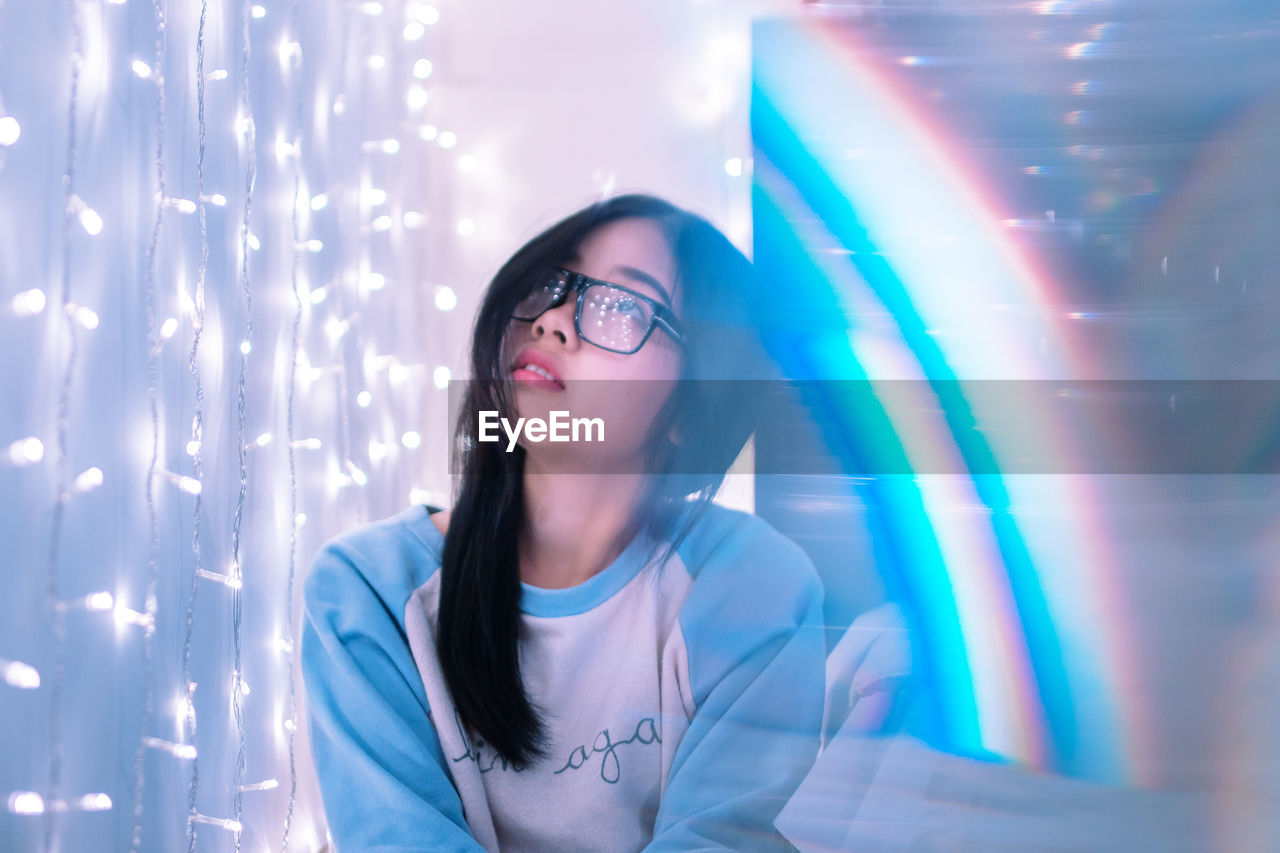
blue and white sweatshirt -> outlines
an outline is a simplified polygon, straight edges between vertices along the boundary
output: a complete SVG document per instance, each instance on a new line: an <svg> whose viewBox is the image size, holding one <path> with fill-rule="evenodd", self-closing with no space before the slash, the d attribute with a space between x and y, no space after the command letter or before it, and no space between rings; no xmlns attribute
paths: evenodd
<svg viewBox="0 0 1280 853"><path fill-rule="evenodd" d="M520 652L525 686L549 733L549 757L517 770L460 724L439 666L434 644L443 537L421 505L338 537L322 548L306 581L301 655L313 753L329 827L337 851L509 851L786 849L772 822L816 756L823 710L824 666L820 581L804 551L756 516L712 505L664 567L649 559L654 541L638 536L612 564L586 582L566 590L522 586Z"/></svg>

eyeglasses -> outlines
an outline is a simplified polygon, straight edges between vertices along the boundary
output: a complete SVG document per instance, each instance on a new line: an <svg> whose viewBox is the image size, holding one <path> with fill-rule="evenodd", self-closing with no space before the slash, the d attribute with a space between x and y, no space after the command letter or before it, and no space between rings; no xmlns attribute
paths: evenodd
<svg viewBox="0 0 1280 853"><path fill-rule="evenodd" d="M633 354L643 346L655 327L661 327L677 344L684 345L684 334L674 312L662 303L622 286L593 278L559 267L551 267L541 274L531 293L522 300L513 311L513 319L532 322L544 313L563 304L571 291L577 291L575 329L581 339L602 349L623 354Z"/></svg>

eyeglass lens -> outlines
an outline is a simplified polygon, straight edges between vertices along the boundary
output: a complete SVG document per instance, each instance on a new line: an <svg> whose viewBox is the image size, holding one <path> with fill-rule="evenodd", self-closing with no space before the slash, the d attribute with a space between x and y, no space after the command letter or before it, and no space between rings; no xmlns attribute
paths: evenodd
<svg viewBox="0 0 1280 853"><path fill-rule="evenodd" d="M623 353L634 351L644 339L652 322L652 309L645 301L624 290L601 283L593 283L586 286L582 299L582 312L578 331L586 341L598 346ZM568 287L565 275L552 272L544 283L518 304L513 314L517 319L533 320L557 303Z"/></svg>

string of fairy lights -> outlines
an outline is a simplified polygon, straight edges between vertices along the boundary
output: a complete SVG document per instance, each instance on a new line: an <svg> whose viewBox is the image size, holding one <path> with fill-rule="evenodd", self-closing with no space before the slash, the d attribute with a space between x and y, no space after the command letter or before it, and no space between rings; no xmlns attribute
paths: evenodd
<svg viewBox="0 0 1280 853"><path fill-rule="evenodd" d="M246 385L249 357L253 340L253 295L250 276L249 238L256 176L256 128L250 96L251 29L252 3L248 0L243 0L241 22L240 118L244 132L245 170L240 255L240 283L244 304L244 331L239 348L240 353L236 405L237 414L235 446L237 450L239 486L232 523L231 544L231 574L238 582L231 587L233 616L232 625L233 657L232 684L232 703L238 742L232 787L234 816L230 825L222 824L234 830L234 848L237 853L241 850L241 829L244 821L243 798L246 788L257 790L245 784L247 739L244 711L246 689L243 679L243 648L242 627L243 593L241 551L241 529L248 487L246 433ZM189 824L189 833L195 828Z"/></svg>
<svg viewBox="0 0 1280 853"><path fill-rule="evenodd" d="M145 782L144 763L147 746L146 738L153 718L154 692L151 649L154 632L161 543L155 485L160 464L161 444L159 405L160 383L159 373L163 342L158 321L157 258L166 205L164 157L165 151L165 87L164 83L166 47L165 16L162 0L154 0L155 28L154 66L155 72L155 123L154 128L156 197L154 218L146 255L145 287L146 325L148 337L147 394L151 428L152 451L145 484L149 536L148 575L144 605L148 621L142 641L142 708L139 744L136 749L133 771L133 807L130 838L130 853L141 851L144 786Z"/></svg>
<svg viewBox="0 0 1280 853"><path fill-rule="evenodd" d="M175 704L180 733L194 743L197 733L194 699L195 683L192 678L192 655L195 615L201 575L204 571L201 535L203 516L203 483L204 385L199 362L206 309L206 280L210 251L208 208L211 199L205 193L205 168L208 140L208 126L206 116L206 90L208 82L225 76L220 69L212 73L206 70L206 35L209 13L209 0L201 0L196 36L197 142L196 174L199 235L199 259L195 277L195 292L192 304L192 343L186 364L192 380L194 404L191 436L186 449L192 460L195 481L201 485L194 496L192 514L192 565L184 623L181 669L181 688ZM189 758L190 768L185 806L187 852L194 853L195 845L194 823L199 777L198 753L192 748L185 757ZM221 203L225 205L225 197L219 196Z"/></svg>
<svg viewBox="0 0 1280 853"><path fill-rule="evenodd" d="M47 778L6 796L10 814L43 817L42 850L59 849L75 836L65 817L70 811L109 811L130 800L125 822L131 851L177 847L173 815L156 815L160 780L177 772L187 779L179 833L192 853L206 829L235 850L269 837L282 848L319 849L319 815L301 824L294 819L299 780L295 746L298 708L294 662L294 582L306 514L299 502L300 480L318 477L328 486L319 497L331 508L354 499L353 512L328 524L324 536L361 519L360 488L370 482L363 463L354 458L354 413L370 418L374 373L400 385L413 379L422 365L360 348L359 327L370 315L367 304L389 281L371 262L371 236L390 231L387 207L394 194L374 186L367 159L399 152L398 132L364 140L362 120L338 125L369 69L386 67L386 57L361 55L362 29L389 28L406 43L418 42L440 14L423 3L394 4L406 17L397 25L387 3L343 3L339 40L344 57L335 91L311 81L315 98L329 100L335 138L312 141L332 155L323 193L308 192L308 133L299 0L289 3L278 54L295 106L273 145L280 171L271 182L288 182L289 238L276 240L254 228L258 153L273 147L258 131L254 92L271 40L254 27L274 14L262 4L201 1L194 31L195 153L193 170L181 150L165 147L176 123L165 97L189 84L170 55L191 14L152 0L154 51L124 59L125 76L151 86L151 174L150 232L142 242L140 307L145 319L149 459L145 467L146 570L138 573L143 602L139 610L125 605L129 596L100 591L64 601L62 582L72 571L60 552L69 534L62 516L69 501L112 480L96 465L73 477L67 440L86 424L75 403L80 374L76 336L98 329L99 315L74 293L80 239L121 239L121 230L82 198L75 167L85 139L77 115L83 110L81 0L69 0L72 41L67 127L60 325L66 346L61 362L53 471L55 500L46 565L47 617L53 640L45 665L0 657L0 672L7 687L50 692ZM67 657L65 620L72 611L113 613L118 625L140 627L138 739L132 753L131 789L64 796L66 708L62 707ZM256 489L249 454L273 445L269 430L255 434L250 423L283 415L289 480L287 565L273 645L287 694L261 706L279 708L280 761L254 744L263 728L251 722L248 639L259 631L251 601L271 565L250 524ZM272 341L255 337L257 282L270 282L268 256L289 263L288 359L283 359L285 412L257 410L254 381L269 362ZM229 610L231 732L196 724L218 697L198 685L205 633L222 633L208 614ZM209 57L229 43L239 50L234 146L212 128L210 111L226 100L210 91L233 73L210 65ZM192 502L181 511L190 527L181 561L185 603L172 601L168 510L162 482ZM172 705L154 699L165 694L163 653L170 626L181 640L180 680ZM250 824L247 798L279 790L282 820L274 830ZM421 111L431 61L417 55L403 67L413 75L400 112ZM220 170L218 180L239 186L238 201L208 189L210 154L224 161L233 147L241 178ZM206 374L225 352L239 357L232 389L207 397ZM14 466L36 466L44 460L44 441L32 436L9 443L4 458ZM41 288L27 288L8 299L9 312L20 318L44 315L47 298ZM165 347L186 323L190 346L183 351L186 387L174 386ZM213 213L239 204L238 246L230 250L216 238ZM305 401L310 421L332 424L337 454L311 456L329 443L300 427L295 404ZM165 436L182 416L191 418L181 463L166 451ZM232 306L232 288L207 289L215 263L222 272L238 266L238 306ZM6 149L21 137L19 124L0 109L0 148ZM310 219L329 208L329 244L306 233ZM210 425L227 431L236 462L208 442ZM232 515L229 536L209 526L225 505ZM208 38L233 18L239 38L223 36L215 48ZM312 330L321 333L320 367L307 356ZM201 742L227 743L235 761L202 749ZM449 311L456 302L450 288L439 288L436 308ZM426 217L410 210L398 225L421 229ZM199 227L195 236L169 216L191 214ZM370 442L372 461L388 456L390 441ZM195 260L191 294L179 258ZM311 411L326 397L337 404L320 418ZM172 707L176 733L164 733L164 712ZM194 199L173 191L194 178ZM358 382L347 358L363 358ZM91 25L96 39L106 30L99 18ZM289 774L286 787L265 769ZM209 502L228 488L227 504ZM400 129L410 117L400 114L391 124ZM307 286L316 269L323 286ZM191 402L185 416L177 412L182 399ZM314 385L328 375L337 387ZM104 0L102 11L126 3ZM230 419L222 403L233 394ZM213 568L224 550L226 569ZM440 135L413 130L419 140ZM406 451L418 443L401 436Z"/></svg>
<svg viewBox="0 0 1280 853"><path fill-rule="evenodd" d="M72 383L77 356L78 337L72 318L75 314L71 297L72 216L74 210L84 224L85 209L76 204L76 131L82 51L82 35L80 13L73 0L71 4L72 47L70 59L70 91L67 116L67 144L63 180L66 197L63 221L61 301L64 331L68 344L58 402L55 474L55 503L50 533L47 566L47 598L52 637L52 670L47 799L43 801L35 792L21 792L10 796L11 809L20 812L45 814L44 843L46 851L56 849L58 822L53 818L58 804L69 802L61 797L63 751L61 721L65 668L66 629L65 622L66 603L60 601L59 552L66 505L77 485L87 488L97 487L102 481L101 473L87 477L83 473L69 488L67 482L68 458L67 450ZM82 806L102 809L111 807L109 796L100 792L81 797L78 801ZM88 596L84 605L91 610L111 605L105 599Z"/></svg>
<svg viewBox="0 0 1280 853"><path fill-rule="evenodd" d="M301 157L296 155L292 160L292 197L290 223L293 250L290 271L290 289L294 303L288 367L286 414L286 446L289 474L289 547L284 614L284 638L281 644L287 657L287 719L292 723L297 717L296 673L293 656L294 638L293 629L294 583L296 574L298 539L298 509L297 464L295 446L295 399L298 357L300 352L303 304L299 286L299 279L303 247L299 211L302 182ZM297 793L296 726L291 724L286 732L289 780L288 802L283 824L281 851L287 853ZM297 73L301 60L301 52L292 52L295 63L295 92L292 136L294 151L298 151L303 125L303 101L301 80ZM300 0L292 0L289 13L290 31L295 35L300 33Z"/></svg>

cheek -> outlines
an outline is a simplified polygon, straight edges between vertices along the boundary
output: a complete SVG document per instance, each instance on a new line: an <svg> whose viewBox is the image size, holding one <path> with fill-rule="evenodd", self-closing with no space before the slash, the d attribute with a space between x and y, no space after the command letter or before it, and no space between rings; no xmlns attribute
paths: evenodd
<svg viewBox="0 0 1280 853"><path fill-rule="evenodd" d="M611 416L609 420L639 440L646 434L661 409L673 392L680 373L681 363L679 354L663 350L648 351L647 347L642 352L630 357L635 359L624 373L616 372L612 375L625 381L599 383L607 393L607 407Z"/></svg>

